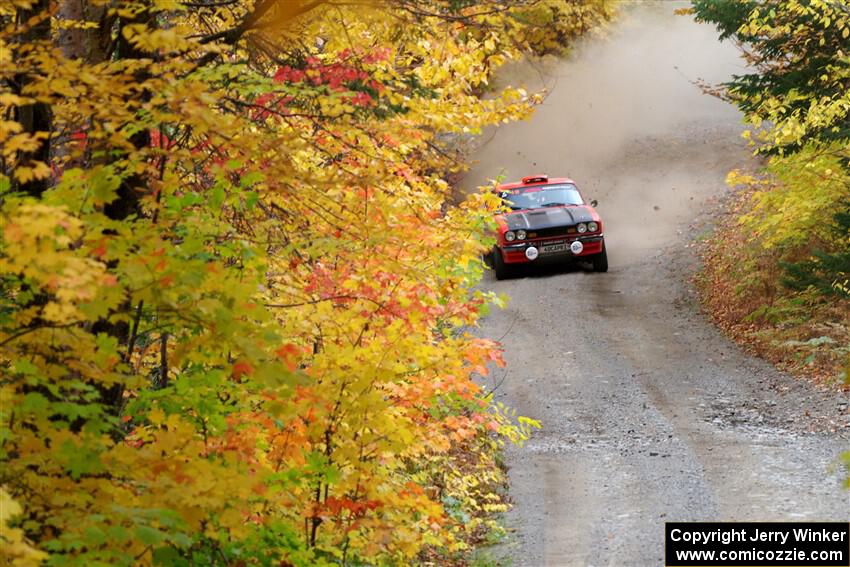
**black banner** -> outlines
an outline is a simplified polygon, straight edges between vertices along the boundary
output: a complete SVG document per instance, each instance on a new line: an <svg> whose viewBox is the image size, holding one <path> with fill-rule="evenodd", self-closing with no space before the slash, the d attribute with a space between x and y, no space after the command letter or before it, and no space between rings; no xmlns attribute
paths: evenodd
<svg viewBox="0 0 850 567"><path fill-rule="evenodd" d="M715 566L754 567L792 566L805 567L850 567L850 522L793 522L783 523L761 522L671 522L665 524L665 563L667 567L711 567Z"/></svg>

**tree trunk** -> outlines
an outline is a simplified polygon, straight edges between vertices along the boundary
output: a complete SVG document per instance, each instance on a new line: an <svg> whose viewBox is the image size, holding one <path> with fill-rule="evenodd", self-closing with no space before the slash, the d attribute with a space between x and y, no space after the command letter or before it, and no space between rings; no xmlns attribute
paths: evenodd
<svg viewBox="0 0 850 567"><path fill-rule="evenodd" d="M116 199L104 206L104 214L112 220L123 221L134 215L141 214L141 198L148 189L148 179L144 173L134 173L123 178L118 190ZM118 339L121 344L129 344L131 332L130 325L125 321L100 320L93 325L92 333L106 333ZM119 28L115 56L120 59L140 59L152 56L140 50L128 42ZM102 402L106 405L111 406L116 414L120 413L123 404L124 384L117 384L102 394ZM136 149L141 150L149 146L151 142L150 130L144 129L132 135L130 139ZM151 25L154 21L152 15L146 11L142 11L134 17L120 21L120 27L135 24ZM148 70L141 70L136 73L135 80L139 83L145 82L150 76ZM150 101L151 94L145 90L140 97L142 101ZM123 307L129 312L133 307L128 300Z"/></svg>
<svg viewBox="0 0 850 567"><path fill-rule="evenodd" d="M50 39L50 21L49 14L50 0L38 0L28 9L22 9L18 11L18 25L23 26L33 18L40 17L40 21L28 29L25 34L24 42L29 43L46 41ZM52 130L52 119L49 105L42 101L16 107L15 118L21 125L24 133L33 134L40 132L50 134ZM20 152L18 156L18 163L25 166L35 162L50 163L50 145L49 140L44 140L36 150L31 152ZM18 184L17 189L38 199L49 186L50 178L34 179ZM12 92L18 95L25 94L26 88L32 81L32 77L23 73L15 76L12 82Z"/></svg>
<svg viewBox="0 0 850 567"><path fill-rule="evenodd" d="M98 27L86 29L62 27L58 30L58 45L67 60L82 60L87 64L101 63L109 58L109 48L111 37L111 24L104 6L92 6L90 0L60 0L56 13L57 20L66 23L97 23ZM67 157L69 153L68 140L54 137L51 146L51 157L64 168L90 166L82 155L69 162ZM70 130L74 132L85 130L88 124L72 124ZM56 126L61 129L61 125Z"/></svg>

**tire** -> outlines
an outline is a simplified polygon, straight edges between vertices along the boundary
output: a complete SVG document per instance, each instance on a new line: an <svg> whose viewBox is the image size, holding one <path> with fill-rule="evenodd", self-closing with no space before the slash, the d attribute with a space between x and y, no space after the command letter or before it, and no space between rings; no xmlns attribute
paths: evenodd
<svg viewBox="0 0 850 567"><path fill-rule="evenodd" d="M501 251L497 248L494 248L492 252L493 267L497 280L504 280L510 278L512 274L511 268L504 262Z"/></svg>
<svg viewBox="0 0 850 567"><path fill-rule="evenodd" d="M493 260L494 254L492 250L488 252L484 254L483 253L482 259L484 263L487 268L493 269Z"/></svg>
<svg viewBox="0 0 850 567"><path fill-rule="evenodd" d="M596 272L608 272L608 266L607 251L603 245L603 251L593 256L592 263L593 270Z"/></svg>

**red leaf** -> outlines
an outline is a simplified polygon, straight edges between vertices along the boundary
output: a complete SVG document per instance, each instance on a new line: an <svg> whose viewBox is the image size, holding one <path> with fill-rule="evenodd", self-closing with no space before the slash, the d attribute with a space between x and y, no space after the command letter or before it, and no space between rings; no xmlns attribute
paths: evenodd
<svg viewBox="0 0 850 567"><path fill-rule="evenodd" d="M248 361L242 360L238 360L233 366L232 372L232 376L234 379L238 379L245 375L249 375L253 373L254 369L252 365Z"/></svg>

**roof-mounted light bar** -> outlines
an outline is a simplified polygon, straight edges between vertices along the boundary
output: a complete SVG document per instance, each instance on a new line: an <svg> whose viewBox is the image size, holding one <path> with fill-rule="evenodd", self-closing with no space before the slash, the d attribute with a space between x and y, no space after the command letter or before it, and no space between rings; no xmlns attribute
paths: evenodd
<svg viewBox="0 0 850 567"><path fill-rule="evenodd" d="M522 178L522 184L526 185L534 183L544 183L548 181L548 176L544 174L540 174L534 175Z"/></svg>

